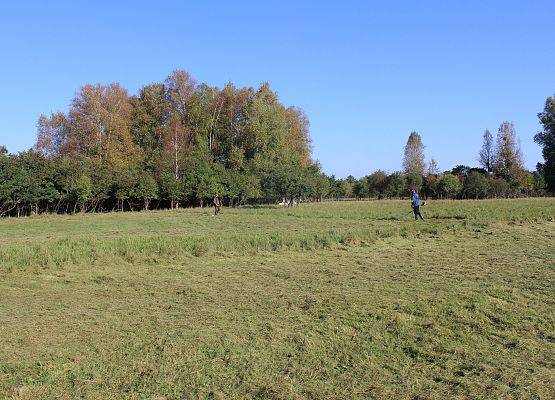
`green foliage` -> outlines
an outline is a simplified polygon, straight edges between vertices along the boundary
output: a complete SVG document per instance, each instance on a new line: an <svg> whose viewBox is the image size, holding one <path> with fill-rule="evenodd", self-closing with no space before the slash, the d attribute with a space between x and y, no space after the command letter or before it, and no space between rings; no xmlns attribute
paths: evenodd
<svg viewBox="0 0 555 400"><path fill-rule="evenodd" d="M517 140L514 125L508 122L503 122L500 127L498 133L496 147L495 163L493 169L496 176L505 179L513 191L517 191L526 184L527 180L523 164L520 146Z"/></svg>
<svg viewBox="0 0 555 400"><path fill-rule="evenodd" d="M96 203L102 203L107 202L111 198L115 180L116 177L107 169L94 164L88 168L93 183L93 198Z"/></svg>
<svg viewBox="0 0 555 400"><path fill-rule="evenodd" d="M543 126L543 130L535 135L534 139L542 148L542 154L544 159L544 163L538 163L538 172L540 172L544 178L547 188L551 193L555 193L555 96L547 98L545 104L544 111L538 114L538 118Z"/></svg>
<svg viewBox="0 0 555 400"><path fill-rule="evenodd" d="M387 186L385 190L388 197L402 197L406 195L407 191L407 183L405 175L404 175L399 172L395 172L389 176Z"/></svg>
<svg viewBox="0 0 555 400"><path fill-rule="evenodd" d="M202 204L219 192L230 203L243 203L273 198L277 194L263 192L261 182L276 170L276 181L283 180L284 169L292 173L281 186L288 196L326 196L328 184L319 170L311 170L309 123L303 111L295 107L285 107L266 82L258 88L236 88L230 83L222 89L198 83L185 71L173 71L165 81L144 86L137 96L129 96L126 90L117 84L85 85L77 91L67 113L59 112L39 116L36 150L12 156L3 147L0 175L0 214L20 215L46 211L66 212L87 206L94 210L149 208L151 200L159 198L158 207ZM75 179L88 176L92 185Z"/></svg>
<svg viewBox="0 0 555 400"><path fill-rule="evenodd" d="M160 192L163 197L171 202L171 208L174 208L174 206L180 199L184 197L183 183L179 180L171 173L163 173L160 178L160 184L159 182Z"/></svg>
<svg viewBox="0 0 555 400"><path fill-rule="evenodd" d="M284 164L277 165L269 171L264 177L262 181L262 187L269 200L279 200L284 198L291 202L296 198L302 198L310 195L310 187L306 170L297 164Z"/></svg>
<svg viewBox="0 0 555 400"><path fill-rule="evenodd" d="M483 198L487 196L489 186L487 177L479 172L471 171L464 181L464 186L463 190L467 198Z"/></svg>
<svg viewBox="0 0 555 400"><path fill-rule="evenodd" d="M493 197L500 198L507 197L509 193L510 189L510 187L507 181L501 178L494 178L489 180L489 191L492 195Z"/></svg>
<svg viewBox="0 0 555 400"><path fill-rule="evenodd" d="M342 179L338 179L333 175L332 175L328 178L329 184L329 196L332 198L338 198L345 197L347 193L348 187L347 188L348 185L346 181Z"/></svg>
<svg viewBox="0 0 555 400"><path fill-rule="evenodd" d="M86 203L91 199L93 187L91 178L86 175L81 175L70 189L69 195L72 200L81 205L82 211L84 211Z"/></svg>
<svg viewBox="0 0 555 400"><path fill-rule="evenodd" d="M462 188L462 184L457 176L450 174L443 174L439 179L437 183L437 189L440 194L441 195L448 198L453 198L457 196L460 192Z"/></svg>
<svg viewBox="0 0 555 400"><path fill-rule="evenodd" d="M322 200L325 196L326 197L330 194L331 186L330 181L326 175L320 171L320 167L318 164L314 164L308 172L308 182L310 189L311 196L318 200Z"/></svg>
<svg viewBox="0 0 555 400"><path fill-rule="evenodd" d="M471 168L469 166L463 165L457 165L451 170L451 174L457 176L461 178L464 178L468 176L470 172Z"/></svg>
<svg viewBox="0 0 555 400"><path fill-rule="evenodd" d="M114 195L117 200L121 202L121 206L123 210L123 202L130 199L134 197L135 186L138 179L138 172L134 169L129 168L125 168L118 174L114 176L113 185Z"/></svg>
<svg viewBox="0 0 555 400"><path fill-rule="evenodd" d="M225 197L229 198L232 205L237 203L242 204L252 200L258 200L261 196L260 180L257 175L248 172L244 172L233 169L227 169L225 172L225 179L224 183L225 189L223 193Z"/></svg>
<svg viewBox="0 0 555 400"><path fill-rule="evenodd" d="M427 198L437 198L438 196L438 190L437 185L439 178L439 176L435 174L428 174L428 175L424 177L423 184L423 190Z"/></svg>
<svg viewBox="0 0 555 400"><path fill-rule="evenodd" d="M383 170L379 170L366 177L366 190L370 197L381 197L385 195L386 190L388 182L388 176Z"/></svg>
<svg viewBox="0 0 555 400"><path fill-rule="evenodd" d="M546 188L547 190L547 185L543 175L538 172L534 171L530 176L531 180L531 185L533 189L536 193L542 193Z"/></svg>
<svg viewBox="0 0 555 400"><path fill-rule="evenodd" d="M197 178L195 183L196 189L194 192L195 197L200 201L201 205L207 200L212 198L223 190L223 186L221 181L221 177L218 173L210 169L205 170L200 170L196 177ZM222 171L220 169L220 174Z"/></svg>
<svg viewBox="0 0 555 400"><path fill-rule="evenodd" d="M356 180L353 185L353 195L357 198L361 198L365 196L366 194L366 187L363 181L361 180Z"/></svg>
<svg viewBox="0 0 555 400"><path fill-rule="evenodd" d="M143 173L136 181L133 193L134 197L143 201L145 206L144 205L145 210L149 208L150 201L158 198L158 184L154 178L151 174Z"/></svg>
<svg viewBox="0 0 555 400"><path fill-rule="evenodd" d="M413 189L419 192L421 188L423 183L423 178L422 174L414 173L410 173L406 175L406 184L408 188Z"/></svg>

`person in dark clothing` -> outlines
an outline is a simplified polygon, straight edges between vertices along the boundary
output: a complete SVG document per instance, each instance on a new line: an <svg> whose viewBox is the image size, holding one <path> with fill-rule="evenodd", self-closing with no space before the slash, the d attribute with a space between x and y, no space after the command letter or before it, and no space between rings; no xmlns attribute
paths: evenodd
<svg viewBox="0 0 555 400"><path fill-rule="evenodd" d="M419 216L422 221L423 219L419 209L420 207L420 200L418 194L413 188L411 191L411 203L415 217L415 221L416 219L417 221Z"/></svg>
<svg viewBox="0 0 555 400"><path fill-rule="evenodd" d="M214 203L214 209L215 207L214 215L218 215L221 210L222 203L219 194L216 194L213 201Z"/></svg>

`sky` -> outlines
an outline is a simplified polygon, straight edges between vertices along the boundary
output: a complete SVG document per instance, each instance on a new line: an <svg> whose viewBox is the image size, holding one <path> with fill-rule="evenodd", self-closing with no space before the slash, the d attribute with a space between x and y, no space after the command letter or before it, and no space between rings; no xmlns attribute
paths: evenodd
<svg viewBox="0 0 555 400"><path fill-rule="evenodd" d="M36 138L36 122L39 115L67 109L76 91L84 84L118 82L135 95L143 85L162 81L175 69L186 69L200 82L221 87L230 81L239 86L258 86L267 80L285 105L302 107L310 120L314 155L328 175L361 177L379 168L391 172L401 169L403 147L411 130L422 134L427 159L434 158L442 171L459 164L475 166L485 128L495 133L504 120L513 122L521 143L526 167L532 170L541 158L541 150L533 141L534 134L541 129L537 117L548 96L555 95L555 0L513 1L268 1L44 1L4 2L0 3L0 142L12 153L32 148Z"/></svg>

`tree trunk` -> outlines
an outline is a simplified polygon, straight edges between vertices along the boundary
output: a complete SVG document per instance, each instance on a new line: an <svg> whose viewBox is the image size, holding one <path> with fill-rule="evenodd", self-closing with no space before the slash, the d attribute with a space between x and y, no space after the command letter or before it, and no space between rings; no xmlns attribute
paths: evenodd
<svg viewBox="0 0 555 400"><path fill-rule="evenodd" d="M179 178L178 172L179 170L178 155L179 155L178 151L179 149L178 144L177 131L177 127L174 127L174 160L175 166L174 164L175 170L175 179L178 180Z"/></svg>

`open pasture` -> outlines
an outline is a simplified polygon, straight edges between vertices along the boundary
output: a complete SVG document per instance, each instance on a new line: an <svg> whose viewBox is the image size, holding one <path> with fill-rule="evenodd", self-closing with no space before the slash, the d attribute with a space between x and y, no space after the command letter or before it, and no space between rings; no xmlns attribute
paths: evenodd
<svg viewBox="0 0 555 400"><path fill-rule="evenodd" d="M303 204L294 208L256 207L225 209L218 218L208 209L0 219L0 398L27 399L121 398L131 399L234 398L289 399L415 398L424 399L467 398L552 398L555 388L555 199L535 199L467 201L432 201L423 210L425 221L415 222L406 201L334 202Z"/></svg>

